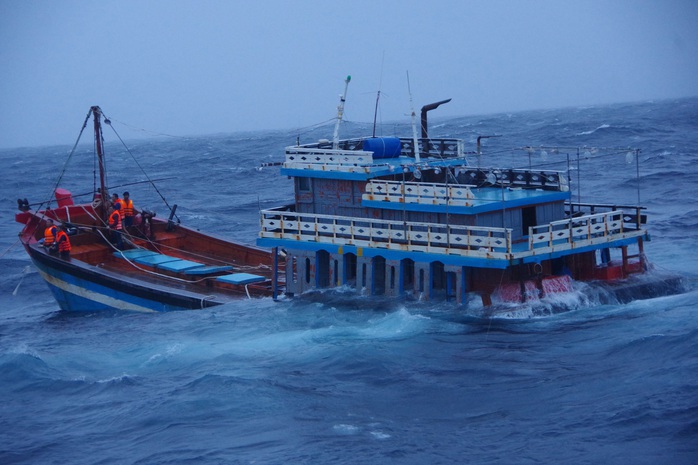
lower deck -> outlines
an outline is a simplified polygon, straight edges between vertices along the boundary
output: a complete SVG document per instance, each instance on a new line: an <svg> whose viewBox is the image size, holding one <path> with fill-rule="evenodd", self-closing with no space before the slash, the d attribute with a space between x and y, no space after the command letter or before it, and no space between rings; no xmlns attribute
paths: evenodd
<svg viewBox="0 0 698 465"><path fill-rule="evenodd" d="M493 295L503 294L507 301L525 300L533 296L540 298L551 292L562 292L570 290L569 279L581 281L603 280L608 281L621 280L633 274L641 273L646 270L642 238L633 245L599 249L533 263L519 263L503 269L472 266L464 263L446 263L436 254L414 254L408 258L387 257L379 250L339 248L335 252L299 250L286 250L286 294L293 295L313 290L346 286L370 295L389 296L409 296L423 300L438 300L453 301L461 304L467 302L467 294L474 293L480 295L485 305L491 304Z"/></svg>

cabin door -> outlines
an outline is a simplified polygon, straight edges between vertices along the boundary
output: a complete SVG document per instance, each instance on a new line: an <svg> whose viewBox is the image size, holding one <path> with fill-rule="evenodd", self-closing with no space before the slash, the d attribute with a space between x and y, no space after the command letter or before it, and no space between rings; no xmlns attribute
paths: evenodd
<svg viewBox="0 0 698 465"><path fill-rule="evenodd" d="M536 211L536 206L526 207L522 209L522 236L529 236L529 227L537 226Z"/></svg>

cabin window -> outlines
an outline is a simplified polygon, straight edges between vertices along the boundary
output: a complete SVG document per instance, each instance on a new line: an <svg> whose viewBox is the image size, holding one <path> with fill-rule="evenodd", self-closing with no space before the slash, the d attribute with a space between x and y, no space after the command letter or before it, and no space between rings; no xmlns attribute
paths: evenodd
<svg viewBox="0 0 698 465"><path fill-rule="evenodd" d="M522 209L522 233L525 237L529 235L529 227L537 226L536 213L536 206L528 207Z"/></svg>
<svg viewBox="0 0 698 465"><path fill-rule="evenodd" d="M366 263L362 263L362 288L365 288L367 284L366 276L367 272L367 265Z"/></svg>
<svg viewBox="0 0 698 465"><path fill-rule="evenodd" d="M390 268L390 289L394 289L395 287L395 279L396 273L395 268L396 267L392 266Z"/></svg>
<svg viewBox="0 0 698 465"><path fill-rule="evenodd" d="M310 178L304 177L298 177L298 187L299 191L308 192L312 189L311 188Z"/></svg>
<svg viewBox="0 0 698 465"><path fill-rule="evenodd" d="M310 282L310 260L311 259L307 258L305 260L305 280L306 284L309 284Z"/></svg>

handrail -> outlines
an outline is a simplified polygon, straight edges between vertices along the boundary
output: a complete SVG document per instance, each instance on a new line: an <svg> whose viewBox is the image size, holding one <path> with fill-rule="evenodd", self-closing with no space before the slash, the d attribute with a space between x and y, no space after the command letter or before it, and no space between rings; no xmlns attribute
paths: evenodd
<svg viewBox="0 0 698 465"><path fill-rule="evenodd" d="M471 190L471 186L455 184L393 181L383 180L372 180L366 184L364 200L386 201L390 202L428 204L471 206L475 196Z"/></svg>
<svg viewBox="0 0 698 465"><path fill-rule="evenodd" d="M543 247L552 248L563 246L573 246L585 242L590 242L596 239L617 235L621 235L626 232L622 210L588 215L552 222L548 224L529 227L529 251Z"/></svg>
<svg viewBox="0 0 698 465"><path fill-rule="evenodd" d="M582 216L530 227L528 243L517 244L515 250L512 241L512 229L504 228L394 221L365 218L301 213L281 209L261 210L261 221L260 238L271 238L307 242L313 242L408 251L414 251L492 259L510 260L547 252L568 250L587 245L607 243L615 240L641 236L645 230L625 227L624 212L618 211Z"/></svg>
<svg viewBox="0 0 698 465"><path fill-rule="evenodd" d="M381 220L366 218L311 214L274 210L262 210L261 215L261 226L260 237L287 239L308 242L326 242L334 244L401 250L476 256L490 258L508 259L512 251L512 230L507 228L493 228L469 226Z"/></svg>
<svg viewBox="0 0 698 465"><path fill-rule="evenodd" d="M363 139L351 139L340 141L336 150L329 141L325 141L295 146L290 146L285 148L286 163L327 164L327 163L338 164L348 163L353 165L358 159L363 164L373 164L373 152L363 150L362 145ZM439 158L464 158L463 140L458 139L444 138L436 139L419 139L419 152L426 157L433 156ZM414 140L407 138L400 138L401 150L400 155L404 157L414 157Z"/></svg>

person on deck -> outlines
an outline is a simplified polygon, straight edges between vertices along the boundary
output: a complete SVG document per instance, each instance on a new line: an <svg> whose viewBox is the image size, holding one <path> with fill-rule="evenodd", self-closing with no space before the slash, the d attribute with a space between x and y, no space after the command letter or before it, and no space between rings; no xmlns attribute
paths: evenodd
<svg viewBox="0 0 698 465"><path fill-rule="evenodd" d="M58 229L54 224L53 219L47 219L46 224L47 226L44 232L44 238L43 245L50 253L53 249L52 247L55 242L57 237Z"/></svg>
<svg viewBox="0 0 698 465"><path fill-rule="evenodd" d="M135 210L133 202L130 198L129 192L123 192L123 199L121 200L122 210L123 222L124 230L130 228L133 224Z"/></svg>
<svg viewBox="0 0 698 465"><path fill-rule="evenodd" d="M63 259L68 260L70 259L71 245L69 237L67 233L68 228L66 224L62 224L61 228L58 232L56 236L56 242L60 258Z"/></svg>
<svg viewBox="0 0 698 465"><path fill-rule="evenodd" d="M112 195L112 208L116 208L117 203L119 206L120 204L120 208L123 208L123 201L117 196L119 195L115 193L113 194Z"/></svg>
<svg viewBox="0 0 698 465"><path fill-rule="evenodd" d="M121 207L121 203L115 202L113 206L113 210L109 217L108 226L112 232L112 241L116 246L120 251L123 247L122 234L122 228ZM115 193L114 196L118 198Z"/></svg>

